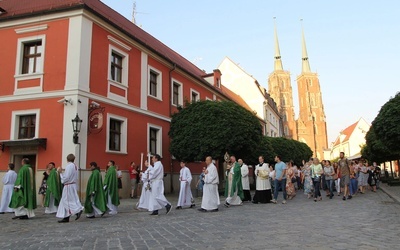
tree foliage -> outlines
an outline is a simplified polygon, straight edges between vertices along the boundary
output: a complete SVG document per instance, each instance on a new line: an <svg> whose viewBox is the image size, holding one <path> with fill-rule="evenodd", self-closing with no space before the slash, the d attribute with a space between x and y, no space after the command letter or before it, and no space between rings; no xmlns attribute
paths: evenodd
<svg viewBox="0 0 400 250"><path fill-rule="evenodd" d="M400 153L400 96L400 92L396 94L396 95L383 105L377 116L372 123L372 128L377 137L383 142L388 150L395 153Z"/></svg>
<svg viewBox="0 0 400 250"><path fill-rule="evenodd" d="M233 154L245 161L251 161L262 141L262 129L259 121L256 116L244 108L233 102L227 101L216 102L212 101L198 101L200 102L189 103L177 113L173 114L171 124L169 135L171 139L170 151L176 158L191 161L202 161L209 155L217 159L221 159L226 152Z"/></svg>
<svg viewBox="0 0 400 250"><path fill-rule="evenodd" d="M313 153L307 144L294 140L281 137L267 137L267 140L271 142L274 154L273 156L278 155L280 156L282 161L287 162L293 160L296 165L302 165L302 160L307 160L311 157ZM273 163L273 158L272 161L268 158L270 163Z"/></svg>

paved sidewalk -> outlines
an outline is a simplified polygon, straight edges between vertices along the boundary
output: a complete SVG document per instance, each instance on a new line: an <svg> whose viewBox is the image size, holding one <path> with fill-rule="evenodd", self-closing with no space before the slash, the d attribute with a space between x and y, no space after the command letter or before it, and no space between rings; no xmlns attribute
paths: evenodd
<svg viewBox="0 0 400 250"><path fill-rule="evenodd" d="M280 202L276 204L258 204L246 203L242 206L225 208L222 204L218 213L203 213L193 209L175 210L177 195L171 195L167 197L174 206L173 211L166 216L164 208L158 216L150 216L148 211L133 210L136 199L122 199L118 215L112 216L108 215L102 218L88 219L83 215L80 220L60 225L54 215L45 215L43 207L35 210L36 217L28 220L11 220L13 214L0 214L0 249L70 249L74 250L83 249L186 249L369 249L399 249L400 229L400 205L380 189L375 193L371 192L354 196L351 200L344 201L336 195L332 200L323 197L323 201L315 202L300 193L286 204L281 204L282 194L278 197ZM196 209L200 206L200 199L196 199Z"/></svg>
<svg viewBox="0 0 400 250"><path fill-rule="evenodd" d="M400 186L390 186L386 183L380 183L380 189L390 197L398 203L400 204Z"/></svg>

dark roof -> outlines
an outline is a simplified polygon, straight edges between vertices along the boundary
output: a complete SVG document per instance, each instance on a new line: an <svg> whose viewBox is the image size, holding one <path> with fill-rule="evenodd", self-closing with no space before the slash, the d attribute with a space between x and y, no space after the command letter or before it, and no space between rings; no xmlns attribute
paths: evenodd
<svg viewBox="0 0 400 250"><path fill-rule="evenodd" d="M10 19L14 19L29 16L35 16L49 13L58 12L74 9L84 8L89 10L111 24L116 28L120 30L130 37L170 62L202 82L207 83L202 77L205 73L195 65L179 54L145 31L137 26L117 12L105 4L98 0L0 0L0 8L6 12L0 14L0 22Z"/></svg>

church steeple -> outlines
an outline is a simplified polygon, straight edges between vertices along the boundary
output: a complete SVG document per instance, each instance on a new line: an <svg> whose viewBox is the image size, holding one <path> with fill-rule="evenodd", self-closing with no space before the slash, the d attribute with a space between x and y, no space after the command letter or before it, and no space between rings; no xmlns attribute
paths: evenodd
<svg viewBox="0 0 400 250"><path fill-rule="evenodd" d="M302 26L302 72L305 73L311 72L310 66L309 62L308 57L306 46L304 31L303 24ZM302 18L301 21L302 23Z"/></svg>
<svg viewBox="0 0 400 250"><path fill-rule="evenodd" d="M275 48L275 57L274 55L275 60L274 65L274 71L283 70L283 67L281 59L279 44L278 39L276 24L276 17L274 17L274 30Z"/></svg>

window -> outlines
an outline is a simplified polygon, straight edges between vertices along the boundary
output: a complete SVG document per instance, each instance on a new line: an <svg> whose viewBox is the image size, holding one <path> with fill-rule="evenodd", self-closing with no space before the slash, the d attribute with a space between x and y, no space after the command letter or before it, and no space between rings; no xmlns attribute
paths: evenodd
<svg viewBox="0 0 400 250"><path fill-rule="evenodd" d="M21 73L24 74L31 74L41 72L43 71L42 66L43 68L43 60L42 53L43 49L41 40L37 40L39 41L28 42L23 44L23 54L22 69Z"/></svg>
<svg viewBox="0 0 400 250"><path fill-rule="evenodd" d="M183 87L182 83L177 82L176 80L172 80L172 100L172 105L177 106L182 106L183 104L183 95L182 93Z"/></svg>
<svg viewBox="0 0 400 250"><path fill-rule="evenodd" d="M150 153L153 154L157 154L161 155L162 153L162 128L158 126L149 124L148 127L148 148Z"/></svg>
<svg viewBox="0 0 400 250"><path fill-rule="evenodd" d="M155 96L153 97L157 97L157 82L158 74L152 70L150 70L150 95Z"/></svg>
<svg viewBox="0 0 400 250"><path fill-rule="evenodd" d="M24 116L19 116L19 124L18 139L28 139L33 138L35 137L36 119L36 115L22 115Z"/></svg>
<svg viewBox="0 0 400 250"><path fill-rule="evenodd" d="M122 65L123 57L115 52L113 51L111 55L111 63L110 67L111 76L110 74L111 80L115 81L119 83L122 83L122 71L123 67Z"/></svg>
<svg viewBox="0 0 400 250"><path fill-rule="evenodd" d="M191 90L191 102L195 102L200 100L200 94L196 91L192 89Z"/></svg>
<svg viewBox="0 0 400 250"><path fill-rule="evenodd" d="M11 131L10 138L11 140L26 139L39 138L39 130L40 110L38 109L31 110L20 110L12 112L11 127Z"/></svg>
<svg viewBox="0 0 400 250"><path fill-rule="evenodd" d="M113 153L126 154L127 152L127 136L128 138L127 129L127 118L111 114L107 114L107 121L106 152Z"/></svg>
<svg viewBox="0 0 400 250"><path fill-rule="evenodd" d="M157 99L162 100L162 72L158 70L153 67L149 66L148 77L148 95Z"/></svg>
<svg viewBox="0 0 400 250"><path fill-rule="evenodd" d="M110 119L109 138L109 150L116 151L121 151L121 128L122 122L118 120L112 119Z"/></svg>

